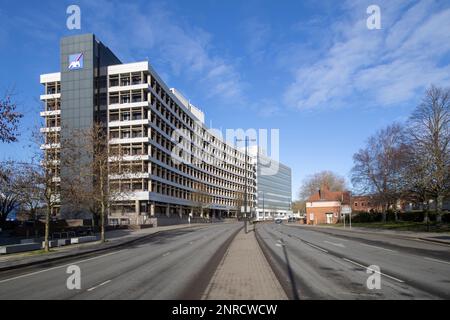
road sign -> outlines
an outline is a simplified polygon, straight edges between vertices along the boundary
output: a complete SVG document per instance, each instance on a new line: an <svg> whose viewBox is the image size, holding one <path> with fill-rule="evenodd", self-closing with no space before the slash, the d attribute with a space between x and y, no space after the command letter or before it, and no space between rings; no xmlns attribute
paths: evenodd
<svg viewBox="0 0 450 320"><path fill-rule="evenodd" d="M347 205L343 205L341 208L341 214L348 215L346 214L350 214L352 213L352 209L351 206Z"/></svg>

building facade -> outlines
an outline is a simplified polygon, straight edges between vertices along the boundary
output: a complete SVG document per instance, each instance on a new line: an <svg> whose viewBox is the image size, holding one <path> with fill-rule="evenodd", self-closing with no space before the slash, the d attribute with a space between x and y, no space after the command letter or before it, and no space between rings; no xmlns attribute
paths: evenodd
<svg viewBox="0 0 450 320"><path fill-rule="evenodd" d="M109 188L114 196L109 213L109 223L114 224L144 224L154 217L231 216L237 214L242 204L243 195L247 192L250 206L254 206L256 189L255 168L249 156L245 158L244 153L215 135L205 126L203 112L191 104L178 91L167 86L147 61L124 64L119 61L112 52L92 35L84 35L65 38L61 41L61 73L40 75L46 93L41 96L45 108L41 115L45 121L45 127L40 130L46 135L46 141L42 146L48 159L55 159L56 194L60 193L60 184L71 183L71 176L65 174L64 161L59 161L65 156L61 149L62 137L70 135L71 129L90 128L96 123L102 123L107 130L109 162L117 170L109 174ZM64 197L60 197L60 203L53 213L67 219L72 213L65 209ZM88 162L93 159L81 159Z"/></svg>
<svg viewBox="0 0 450 320"><path fill-rule="evenodd" d="M254 147L249 149L256 167L256 201L255 216L258 221L271 220L277 218L286 219L292 215L292 175L291 168L265 155L263 150L258 152L258 148Z"/></svg>
<svg viewBox="0 0 450 320"><path fill-rule="evenodd" d="M306 212L307 224L334 224L339 222L341 217L341 213L343 206L350 206L350 193L345 191L343 192L335 192L331 191L325 186L307 199L306 206Z"/></svg>

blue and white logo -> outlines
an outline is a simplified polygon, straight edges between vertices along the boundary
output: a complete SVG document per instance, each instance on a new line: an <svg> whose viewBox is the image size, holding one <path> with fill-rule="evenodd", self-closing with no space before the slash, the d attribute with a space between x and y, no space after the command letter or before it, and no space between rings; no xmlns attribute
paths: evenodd
<svg viewBox="0 0 450 320"><path fill-rule="evenodd" d="M79 53L77 54L69 55L69 65L68 69L71 70L75 70L82 69L84 64L84 58L83 53Z"/></svg>

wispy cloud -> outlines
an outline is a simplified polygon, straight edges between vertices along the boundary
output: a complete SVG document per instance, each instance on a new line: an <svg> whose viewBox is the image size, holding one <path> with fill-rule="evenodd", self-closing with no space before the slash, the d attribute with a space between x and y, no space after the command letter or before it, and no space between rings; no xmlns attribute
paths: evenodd
<svg viewBox="0 0 450 320"><path fill-rule="evenodd" d="M434 1L425 0L413 3L404 2L399 5L392 5L392 0L381 5L382 21L382 30L367 30L366 22L365 4L346 3L349 14L330 26L329 37L324 41L332 41L326 55L318 55L314 64L298 64L294 72L294 80L284 92L284 102L289 106L300 109L335 108L346 106L354 107L364 101L366 106L387 106L408 102L422 92L424 88L432 83L443 85L450 85L450 63L440 65L441 59L450 53L450 9L439 8Z"/></svg>
<svg viewBox="0 0 450 320"><path fill-rule="evenodd" d="M211 99L221 99L230 103L243 99L243 89L245 85L241 79L234 61L229 61L226 57L222 56L215 46L213 36L205 30L183 20L183 16L174 12L165 4L161 2L124 4L119 2L96 1L82 4L90 8L85 12L100 12L90 22L90 27L98 32L104 41L131 59L141 59L153 54L158 57L157 64L169 67L161 73L169 73L176 77L195 82L201 87L205 97ZM152 55L149 60L152 64ZM95 10L97 6L99 10Z"/></svg>

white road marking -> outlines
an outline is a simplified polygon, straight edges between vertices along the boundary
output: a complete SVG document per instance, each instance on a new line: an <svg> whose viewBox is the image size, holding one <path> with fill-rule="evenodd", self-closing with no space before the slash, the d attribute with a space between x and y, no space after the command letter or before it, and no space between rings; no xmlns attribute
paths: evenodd
<svg viewBox="0 0 450 320"><path fill-rule="evenodd" d="M306 244L323 252L328 253L328 251L312 244L305 242L304 243Z"/></svg>
<svg viewBox="0 0 450 320"><path fill-rule="evenodd" d="M343 248L345 248L345 247L344 245L340 243L336 243L328 241L327 242L326 240L322 242L326 243L331 244L331 245Z"/></svg>
<svg viewBox="0 0 450 320"><path fill-rule="evenodd" d="M91 288L87 290L89 292L94 290L112 281L110 280L108 280L96 286L92 287Z"/></svg>
<svg viewBox="0 0 450 320"><path fill-rule="evenodd" d="M168 252L164 254L163 257L168 257L166 256L170 255L170 252Z"/></svg>
<svg viewBox="0 0 450 320"><path fill-rule="evenodd" d="M358 263L349 259L345 258L342 259L350 263L358 266L362 268L367 269L384 276L394 280L401 283L404 283L404 281L394 277L372 269Z"/></svg>
<svg viewBox="0 0 450 320"><path fill-rule="evenodd" d="M374 248L383 250L391 252L396 253L396 251L389 249L384 248L382 247L370 245L366 244L360 243L360 245Z"/></svg>
<svg viewBox="0 0 450 320"><path fill-rule="evenodd" d="M450 266L450 262L445 261L431 258L425 257L423 258L430 261L439 262L437 263L449 264Z"/></svg>
<svg viewBox="0 0 450 320"><path fill-rule="evenodd" d="M66 266L74 265L93 260L112 255L113 255L121 252L125 250L121 250L119 251L113 252L99 256L70 263L64 265L38 271L14 277L8 279L0 280L0 283L2 283L26 277L31 276L49 271L61 268L68 267Z"/></svg>

